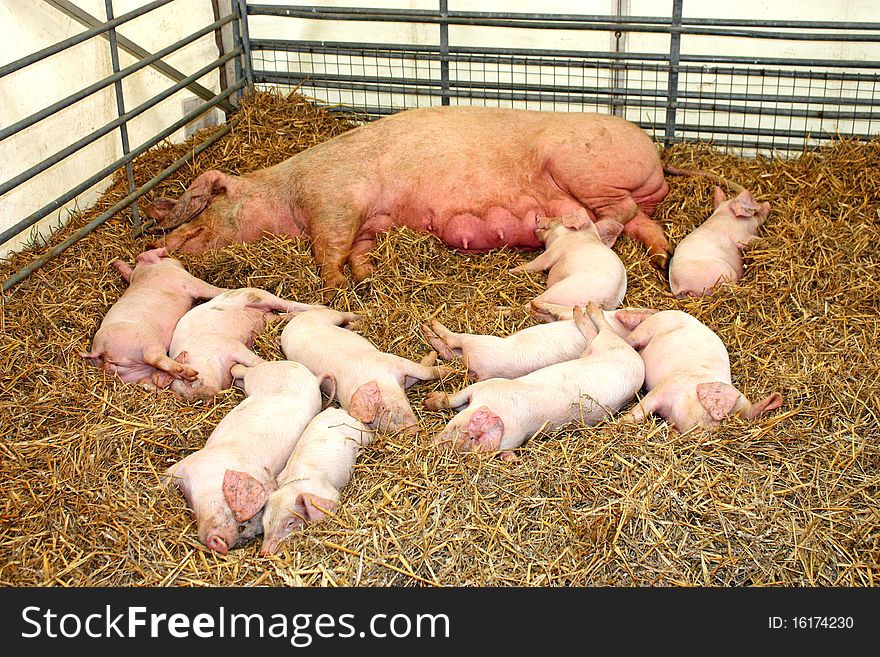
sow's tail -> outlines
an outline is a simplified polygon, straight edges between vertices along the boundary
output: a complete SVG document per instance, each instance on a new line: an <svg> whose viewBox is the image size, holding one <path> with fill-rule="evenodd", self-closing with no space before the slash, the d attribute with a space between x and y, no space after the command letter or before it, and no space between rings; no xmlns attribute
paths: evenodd
<svg viewBox="0 0 880 657"><path fill-rule="evenodd" d="M729 180L715 173L698 170L686 169L681 169L665 163L664 162L663 167L664 172L670 175L687 176L694 176L703 177L713 181L719 184L727 186L739 193L746 191L744 187L737 183Z"/></svg>

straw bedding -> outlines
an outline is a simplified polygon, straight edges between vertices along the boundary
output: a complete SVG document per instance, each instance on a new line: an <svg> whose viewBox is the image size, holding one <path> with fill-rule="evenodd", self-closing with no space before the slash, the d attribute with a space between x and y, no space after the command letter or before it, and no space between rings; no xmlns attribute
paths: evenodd
<svg viewBox="0 0 880 657"><path fill-rule="evenodd" d="M203 445L216 423L244 396L236 388L222 392L215 407L180 402L169 391L150 392L112 380L80 360L106 311L126 287L109 264L116 257L132 260L143 248L125 216L116 217L13 288L0 304L0 432L0 586L424 586L692 586L873 586L880 576L880 403L878 292L880 253L880 142L841 140L790 161L745 160L721 153L706 143L667 148L663 158L677 166L709 169L739 182L773 206L763 241L747 250L745 278L710 298L676 301L663 296L664 281L650 266L642 246L622 237L615 248L627 266L630 284L624 304L687 310L715 330L728 346L735 383L752 401L780 390L784 406L753 423L731 419L717 432L678 433L658 419L636 427L612 421L535 436L520 451L520 463L433 449L430 439L453 414L421 410L420 400L430 389L456 390L465 384L464 367L442 381L418 384L408 393L422 426L416 438L382 434L362 453L335 515L289 539L275 557L260 557L258 540L222 558L200 546L182 496L159 486L158 472ZM535 322L521 311L504 316L495 305L519 306L543 289L543 274L507 274L507 269L535 255L503 249L479 256L454 253L430 236L397 229L379 238L374 278L337 298L333 305L365 314L360 331L383 350L418 360L427 350L417 326L434 316L454 330L505 335ZM176 197L196 174L212 167L236 174L267 166L351 127L297 95L286 97L263 93L245 99L233 131L155 191ZM190 272L220 286L256 286L304 302L319 302L320 285L307 241L273 237L197 256L179 255ZM670 178L671 192L656 213L674 244L711 213L712 184L700 179ZM155 148L136 162L135 175L141 184L204 136L189 143ZM96 206L73 217L58 240L125 195L121 175ZM255 350L268 360L283 357L274 340L283 328L283 319L259 335ZM3 280L43 249L37 245L0 263Z"/></svg>

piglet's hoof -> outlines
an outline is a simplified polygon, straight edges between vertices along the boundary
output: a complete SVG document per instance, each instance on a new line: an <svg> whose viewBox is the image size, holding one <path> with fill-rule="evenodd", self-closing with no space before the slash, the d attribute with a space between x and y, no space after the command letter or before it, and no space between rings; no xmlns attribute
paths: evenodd
<svg viewBox="0 0 880 657"><path fill-rule="evenodd" d="M448 360L454 359L455 355L445 342L426 324L421 324L421 328L423 336L428 343L443 359Z"/></svg>
<svg viewBox="0 0 880 657"><path fill-rule="evenodd" d="M432 410L438 410L448 408L447 395L445 392L439 391L434 391L427 394L423 400L422 404L425 409Z"/></svg>

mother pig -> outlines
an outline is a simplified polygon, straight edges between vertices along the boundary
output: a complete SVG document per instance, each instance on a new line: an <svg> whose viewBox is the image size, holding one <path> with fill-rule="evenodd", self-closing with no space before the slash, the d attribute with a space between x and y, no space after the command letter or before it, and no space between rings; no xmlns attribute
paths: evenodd
<svg viewBox="0 0 880 657"><path fill-rule="evenodd" d="M458 106L405 110L351 130L297 154L276 165L237 177L212 170L201 174L177 201L161 198L145 210L157 221L152 232L176 228L157 243L186 252L201 252L233 243L255 241L267 233L309 236L326 289L343 287L347 279L343 269L347 263L356 282L371 274L370 251L377 233L399 225L432 233L449 246L465 252L479 252L503 246L537 249L543 245L535 238L536 216L559 216L584 206L593 220L612 219L624 224L624 233L644 243L656 267L664 268L670 248L662 228L649 217L669 192L657 148L648 135L635 124L613 115Z"/></svg>

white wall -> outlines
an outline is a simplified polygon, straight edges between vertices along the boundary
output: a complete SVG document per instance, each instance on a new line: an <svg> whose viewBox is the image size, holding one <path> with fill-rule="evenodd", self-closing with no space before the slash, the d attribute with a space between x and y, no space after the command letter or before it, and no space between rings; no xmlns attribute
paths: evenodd
<svg viewBox="0 0 880 657"><path fill-rule="evenodd" d="M112 74L109 41L99 36L0 79L0 125L8 126ZM113 84L0 143L0 183L8 180L118 117ZM122 156L121 140L118 128L96 142L0 197L0 231L12 226ZM40 0L4 0L0 5L0 67L84 31L88 28ZM210 0L177 0L120 26L117 31L150 52L156 52L214 21ZM185 89L128 123L130 148L136 147L184 115L183 102L196 96ZM149 66L126 78L122 83L126 111L132 109L175 83ZM219 56L213 34L208 35L167 57L166 62L188 76ZM109 182L107 178L37 225L44 233L66 219L71 209L89 207ZM102 21L106 18L104 0L74 0L79 7ZM116 18L148 2L144 0L113 0L113 10ZM29 238L29 232L0 246L0 258ZM215 92L220 88L217 71L197 82ZM120 50L121 69L138 61ZM183 129L171 136L172 141L183 140Z"/></svg>

